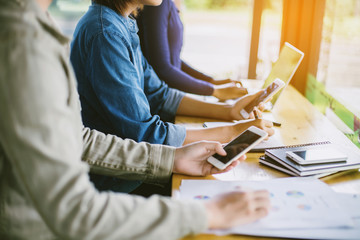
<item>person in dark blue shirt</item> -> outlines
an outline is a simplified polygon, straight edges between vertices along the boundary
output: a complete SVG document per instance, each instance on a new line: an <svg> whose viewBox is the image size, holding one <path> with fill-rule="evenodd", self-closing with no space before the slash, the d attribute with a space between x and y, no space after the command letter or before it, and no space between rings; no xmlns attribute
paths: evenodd
<svg viewBox="0 0 360 240"><path fill-rule="evenodd" d="M160 79L166 82L169 86L185 92L202 95L212 95L222 100L240 97L248 93L245 88L238 86L240 82L237 84L229 79L221 80L215 80L211 77L204 74L196 70L183 61L180 57L183 41L183 25L179 16L178 9L172 0L163 0L159 6L145 6L137 18L139 29L139 34L142 51L144 55L156 72Z"/></svg>

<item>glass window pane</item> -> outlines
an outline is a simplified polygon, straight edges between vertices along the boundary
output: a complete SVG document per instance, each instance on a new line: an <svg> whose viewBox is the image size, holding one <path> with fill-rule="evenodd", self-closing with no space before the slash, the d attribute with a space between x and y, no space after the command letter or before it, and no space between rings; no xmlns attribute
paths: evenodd
<svg viewBox="0 0 360 240"><path fill-rule="evenodd" d="M280 48L280 44L282 21L282 0L264 0L264 7L262 16L260 36L258 58L258 62L256 71L257 79L265 79L269 74L271 70L273 64L277 59L279 55Z"/></svg>
<svg viewBox="0 0 360 240"><path fill-rule="evenodd" d="M324 22L323 37L321 45L321 50L317 77L318 81L324 83L328 92L335 98L350 109L357 115L360 116L360 40L360 1L356 0L328 0L326 4L326 9Z"/></svg>
<svg viewBox="0 0 360 240"><path fill-rule="evenodd" d="M75 29L76 25L78 21L81 17L87 10L91 3L91 0L53 0L53 1L49 9L50 14L55 20L63 34L64 34L71 38Z"/></svg>
<svg viewBox="0 0 360 240"><path fill-rule="evenodd" d="M254 3L253 0L185 0L182 9L182 18L184 25L184 44L182 54L182 58L198 69L216 77L230 77L234 79L247 78L249 59L253 7ZM270 71L272 63L277 59L279 52L279 48L281 33L282 7L282 0L265 0L259 44L257 71L257 79L264 79Z"/></svg>
<svg viewBox="0 0 360 240"><path fill-rule="evenodd" d="M312 102L321 109L332 122L336 125L356 144L360 147L360 141L359 137L360 127L360 65L360 1L356 0L327 0L324 19L319 61L316 79L310 79L310 85L315 86L314 97Z"/></svg>
<svg viewBox="0 0 360 240"><path fill-rule="evenodd" d="M216 77L231 77L235 79L239 75L243 77L247 77L247 69L251 28L252 0L185 0L182 9L182 18L184 25L184 44L182 54L183 60L203 72Z"/></svg>

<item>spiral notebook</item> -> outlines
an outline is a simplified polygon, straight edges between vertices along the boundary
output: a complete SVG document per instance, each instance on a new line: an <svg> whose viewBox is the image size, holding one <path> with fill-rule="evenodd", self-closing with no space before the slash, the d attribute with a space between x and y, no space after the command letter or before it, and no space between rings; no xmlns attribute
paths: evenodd
<svg viewBox="0 0 360 240"><path fill-rule="evenodd" d="M327 142L321 142L298 145L287 146L278 148L268 149L265 152L265 157L261 157L259 161L261 163L287 173L291 175L300 176L308 176L346 170L360 168L360 155L353 151L344 151L341 147L330 142L326 141ZM297 163L286 157L286 151L297 151L320 148L324 148L325 147L335 148L346 153L347 157L346 162L325 163L319 164L305 165L301 165Z"/></svg>

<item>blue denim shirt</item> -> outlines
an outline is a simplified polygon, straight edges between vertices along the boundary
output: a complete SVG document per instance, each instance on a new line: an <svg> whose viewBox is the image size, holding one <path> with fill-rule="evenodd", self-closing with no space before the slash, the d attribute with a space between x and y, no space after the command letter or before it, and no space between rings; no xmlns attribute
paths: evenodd
<svg viewBox="0 0 360 240"><path fill-rule="evenodd" d="M179 104L185 93L169 88L164 82L160 80L141 52L139 39L137 33L138 29L136 23L133 19L127 18L104 6L97 4L93 4L79 22L76 28L71 46L71 61L75 69L82 108L82 117L85 126L107 133L114 134L123 138L129 138L139 141L176 146L181 146L185 138L186 132L184 127L175 125L165 121L173 121Z"/></svg>

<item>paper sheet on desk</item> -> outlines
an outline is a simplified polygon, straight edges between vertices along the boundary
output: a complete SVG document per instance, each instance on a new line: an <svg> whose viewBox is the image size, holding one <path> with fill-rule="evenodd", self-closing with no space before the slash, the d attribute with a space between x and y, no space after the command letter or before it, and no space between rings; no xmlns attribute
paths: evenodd
<svg viewBox="0 0 360 240"><path fill-rule="evenodd" d="M354 228L338 228L314 229L288 230L284 229L268 230L264 230L258 231L251 229L250 230L242 228L243 229L237 228L231 229L224 231L213 231L211 232L218 235L235 234L258 236L275 237L288 238L311 239L334 240L360 240L360 195L352 194L342 194L338 193L336 198L339 203L342 207L345 212L350 215L354 223Z"/></svg>
<svg viewBox="0 0 360 240"><path fill-rule="evenodd" d="M353 227L353 222L349 215L344 212L336 200L336 193L331 190L325 183L313 178L282 178L263 181L227 181L205 180L183 180L180 189L180 198L185 199L208 199L218 194L241 189L266 189L270 192L271 198L272 210L268 216L254 223L234 228L223 233L242 233L242 231L258 233L270 231L287 230L294 230L299 229L304 230L320 228Z"/></svg>

